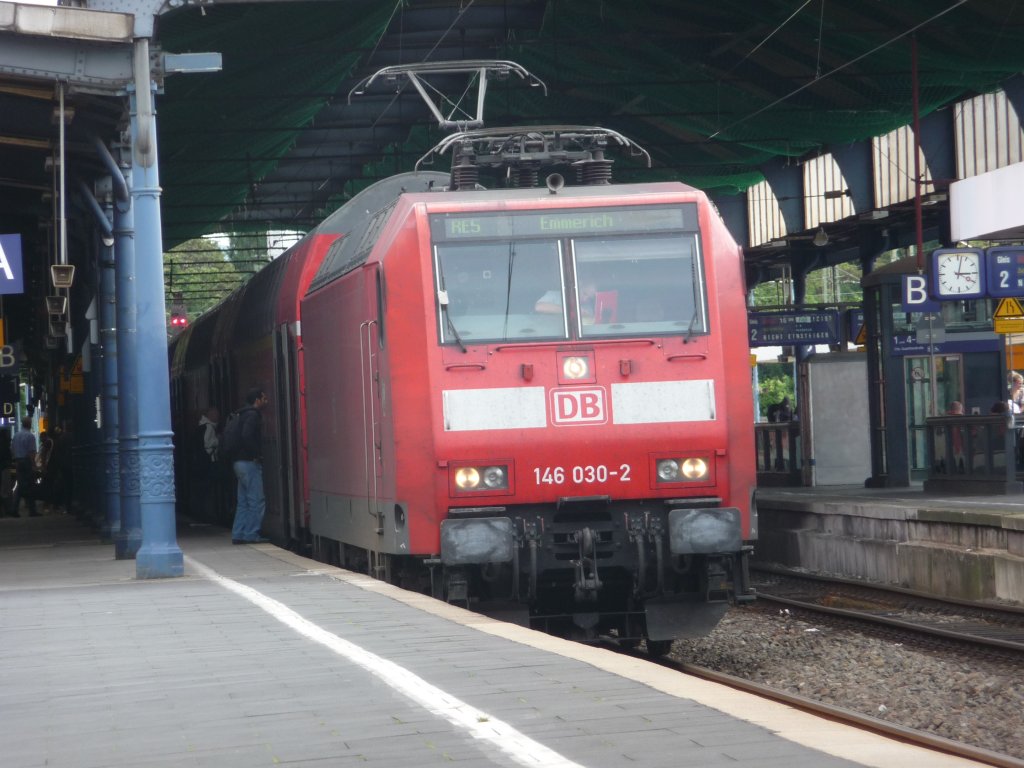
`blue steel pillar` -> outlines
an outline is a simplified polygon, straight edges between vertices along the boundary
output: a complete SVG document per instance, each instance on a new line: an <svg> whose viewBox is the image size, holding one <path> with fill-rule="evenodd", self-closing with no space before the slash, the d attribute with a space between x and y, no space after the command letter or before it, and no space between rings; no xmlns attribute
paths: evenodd
<svg viewBox="0 0 1024 768"><path fill-rule="evenodd" d="M144 82L141 77L144 62L148 65L148 45L145 40L136 40L135 68L137 89L132 110L132 134L133 154L131 196L133 201L137 242L137 342L138 370L146 373L146 383L138 389L138 445L141 473L141 506L143 543L136 556L136 578L154 578L184 575L183 554L176 542L174 481L166 320L163 274L159 175L158 171L155 116L151 108L153 91L146 66ZM151 88L145 95L140 91L145 87Z"/></svg>
<svg viewBox="0 0 1024 768"><path fill-rule="evenodd" d="M138 383L136 349L136 294L134 209L130 198L128 203L115 205L114 227L116 262L116 342L118 451L115 461L120 499L120 525L114 539L116 559L134 559L142 543L139 482L138 439Z"/></svg>
<svg viewBox="0 0 1024 768"><path fill-rule="evenodd" d="M100 335L102 355L102 384L100 402L100 409L102 428L102 461L104 469L101 505L103 512L101 535L104 540L111 541L117 536L121 527L119 458L118 453L118 363L116 320L116 274L113 248L104 245L100 253L100 276L99 307ZM118 207L127 207L127 203L119 203Z"/></svg>
<svg viewBox="0 0 1024 768"><path fill-rule="evenodd" d="M108 541L117 541L122 529L121 502L120 496L121 486L119 446L119 422L117 320L117 280L118 270L114 252L124 252L133 248L134 225L130 209L131 202L124 172L102 140L96 137L94 143L97 153L109 172L109 187L106 191L103 218L113 224L102 233L102 247L100 251L99 308L102 383L100 403L103 474L99 502L102 511L101 536ZM121 559L133 556L141 541L136 504L134 519L134 541L124 540L118 554ZM133 277L134 267L130 266L125 272Z"/></svg>

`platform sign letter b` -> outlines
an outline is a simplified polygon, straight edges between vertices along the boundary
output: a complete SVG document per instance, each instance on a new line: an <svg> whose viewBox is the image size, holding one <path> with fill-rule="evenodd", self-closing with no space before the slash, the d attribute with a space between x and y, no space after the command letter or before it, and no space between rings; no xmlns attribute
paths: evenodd
<svg viewBox="0 0 1024 768"><path fill-rule="evenodd" d="M19 294L24 292L21 239L20 234L0 234L0 294Z"/></svg>
<svg viewBox="0 0 1024 768"><path fill-rule="evenodd" d="M903 275L902 308L903 312L941 312L940 303L931 299L928 292L926 275Z"/></svg>

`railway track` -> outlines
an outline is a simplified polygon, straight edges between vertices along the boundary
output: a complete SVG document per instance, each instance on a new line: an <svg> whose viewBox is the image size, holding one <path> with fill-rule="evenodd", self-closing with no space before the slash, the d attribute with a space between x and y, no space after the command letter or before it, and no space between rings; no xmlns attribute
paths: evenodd
<svg viewBox="0 0 1024 768"><path fill-rule="evenodd" d="M921 652L940 657L947 653L974 661L986 660L1009 671L1024 663L1024 609L962 601L946 601L911 591L871 587L859 582L812 577L779 569L751 572L760 599L746 609L777 616L776 606L795 618L799 615L815 625L830 624L865 635L879 636L887 643L917 647ZM1024 758L970 743L970 735L961 740L955 726L945 735L938 735L927 720L929 731L898 722L892 712L884 719L872 715L870 710L848 708L845 698L824 702L766 682L747 679L737 668L726 672L689 662L683 653L654 662L686 674L697 676L866 730L990 766L1024 768ZM772 672L772 680L793 679L777 671ZM876 670L866 669L869 680ZM758 667L755 653L751 666ZM958 738L948 738L956 731Z"/></svg>
<svg viewBox="0 0 1024 768"><path fill-rule="evenodd" d="M774 701L786 704L819 716L929 749L1000 768L1024 768L1024 760L1009 756L875 718L848 709L827 704L738 677L683 662L673 661L669 659L659 659L654 662L676 671L735 688Z"/></svg>
<svg viewBox="0 0 1024 768"><path fill-rule="evenodd" d="M815 576L778 569L759 569L754 571L758 599L803 611L860 622L932 638L938 638L989 650L997 649L1024 657L1024 608L937 598L910 590L865 584L848 580Z"/></svg>

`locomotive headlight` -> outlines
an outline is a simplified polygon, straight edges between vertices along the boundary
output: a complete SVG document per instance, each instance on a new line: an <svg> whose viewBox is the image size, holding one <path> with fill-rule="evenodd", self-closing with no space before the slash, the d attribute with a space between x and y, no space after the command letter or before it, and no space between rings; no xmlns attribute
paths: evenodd
<svg viewBox="0 0 1024 768"><path fill-rule="evenodd" d="M678 462L673 459L662 459L657 462L657 473L659 480L667 482L675 481L679 479L679 472L680 468Z"/></svg>
<svg viewBox="0 0 1024 768"><path fill-rule="evenodd" d="M658 482L700 482L707 481L710 476L710 465L706 458L698 457L688 457L686 458L669 458L657 459L655 467Z"/></svg>
<svg viewBox="0 0 1024 768"><path fill-rule="evenodd" d="M708 464L703 458L688 458L683 461L681 468L682 475L688 480L703 480L707 478L708 474Z"/></svg>
<svg viewBox="0 0 1024 768"><path fill-rule="evenodd" d="M509 464L482 464L475 466L463 466L454 469L451 474L451 491L456 492L508 492L510 483Z"/></svg>
<svg viewBox="0 0 1024 768"><path fill-rule="evenodd" d="M588 358L577 356L564 357L562 363L562 369L563 375L566 379L575 380L586 379L590 378L590 367Z"/></svg>
<svg viewBox="0 0 1024 768"><path fill-rule="evenodd" d="M470 490L475 489L479 486L481 478L479 470L473 467L463 467L455 471L455 483L458 488L462 490Z"/></svg>
<svg viewBox="0 0 1024 768"><path fill-rule="evenodd" d="M507 487L507 471L505 467L499 466L489 466L483 470L483 482L486 487L493 489L503 488Z"/></svg>

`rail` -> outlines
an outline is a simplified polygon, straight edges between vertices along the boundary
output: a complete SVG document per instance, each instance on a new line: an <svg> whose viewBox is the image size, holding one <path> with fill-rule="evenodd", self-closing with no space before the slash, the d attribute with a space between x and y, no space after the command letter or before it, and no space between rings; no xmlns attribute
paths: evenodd
<svg viewBox="0 0 1024 768"><path fill-rule="evenodd" d="M757 479L757 486L803 486L803 458L801 448L801 432L800 421L774 423L758 423L754 424L756 445Z"/></svg>
<svg viewBox="0 0 1024 768"><path fill-rule="evenodd" d="M1009 494L1024 493L1021 469L1024 418L1011 414L986 414L930 417L926 419L926 447L929 471L923 487L925 492L952 495Z"/></svg>

